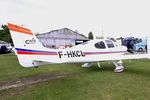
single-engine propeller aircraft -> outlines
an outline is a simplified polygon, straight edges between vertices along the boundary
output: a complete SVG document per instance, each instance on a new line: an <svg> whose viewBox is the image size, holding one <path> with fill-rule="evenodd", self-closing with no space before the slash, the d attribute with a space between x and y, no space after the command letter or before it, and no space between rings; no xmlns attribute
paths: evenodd
<svg viewBox="0 0 150 100"><path fill-rule="evenodd" d="M133 59L150 58L149 54L150 52L150 47L149 45L147 46L148 50L147 49L148 53L146 54L135 54L129 55L131 54L126 54L127 52L127 48L123 46L117 46L112 40L106 39L93 40L86 42L82 44L77 45L70 48L60 49L50 49L43 46L41 42L40 43L36 36L32 33L30 29L20 26L9 23L8 24L8 25L11 35L15 48L15 53L17 56L20 64L24 67L37 67L44 64L52 64L71 63L86 63L81 66L85 67L89 67L93 65L90 63L97 62L99 67L101 67L100 66L99 62L104 61L112 61L116 68L113 70L116 72L121 72L125 69L124 68L122 64L122 60L127 59ZM150 44L149 37L148 38L148 44Z"/></svg>

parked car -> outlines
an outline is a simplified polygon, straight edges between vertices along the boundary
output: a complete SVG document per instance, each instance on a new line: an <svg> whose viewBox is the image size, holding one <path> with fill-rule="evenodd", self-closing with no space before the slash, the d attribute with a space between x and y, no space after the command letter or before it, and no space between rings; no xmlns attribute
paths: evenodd
<svg viewBox="0 0 150 100"><path fill-rule="evenodd" d="M124 38L123 41L123 45L126 46L127 46L128 50L130 50L136 52L146 52L147 50L147 38L145 37L141 38L127 37L128 38Z"/></svg>
<svg viewBox="0 0 150 100"><path fill-rule="evenodd" d="M11 44L4 41L0 41L0 53L2 54L3 53L7 53L11 52L12 48Z"/></svg>
<svg viewBox="0 0 150 100"><path fill-rule="evenodd" d="M140 52L145 52L147 48L147 38L140 38L142 39L137 39L134 44L133 47L134 50Z"/></svg>

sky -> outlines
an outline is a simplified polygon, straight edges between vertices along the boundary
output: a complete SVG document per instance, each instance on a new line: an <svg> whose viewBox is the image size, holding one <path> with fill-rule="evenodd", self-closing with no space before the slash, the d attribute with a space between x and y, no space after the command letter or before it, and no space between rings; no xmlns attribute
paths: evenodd
<svg viewBox="0 0 150 100"><path fill-rule="evenodd" d="M145 35L150 35L150 11L149 0L1 0L0 5L0 24L9 23L7 22L12 23L20 25L23 25L31 29L33 32L38 33L42 33L57 29L64 28L69 28L75 31L77 30L78 32L87 36L88 32L93 32L94 36L101 36L103 32L104 36L107 36L117 37L122 36L132 36L136 35L140 36Z"/></svg>

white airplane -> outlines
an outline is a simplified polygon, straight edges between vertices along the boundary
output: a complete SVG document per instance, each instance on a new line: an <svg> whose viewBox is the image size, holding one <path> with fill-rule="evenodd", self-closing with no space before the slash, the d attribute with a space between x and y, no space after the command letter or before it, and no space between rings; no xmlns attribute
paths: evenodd
<svg viewBox="0 0 150 100"><path fill-rule="evenodd" d="M31 31L30 29L20 26L9 23L8 24L8 25L11 35L15 48L15 53L17 56L20 64L24 67L38 67L39 65L48 64L52 64L71 63L86 63L81 66L85 67L89 67L93 65L90 63L97 62L98 62L98 66L100 67L100 66L99 62L103 61L112 61L116 67L114 70L114 72L121 72L125 69L124 68L122 64L122 60L127 59L133 59L150 58L149 54L150 52L150 47L148 44L148 50L148 54L139 54L133 55L126 54L127 52L127 48L123 46L118 46L112 41L108 39L92 40L79 45L64 49L53 49L45 48L42 44L37 38ZM150 44L150 41L147 43Z"/></svg>

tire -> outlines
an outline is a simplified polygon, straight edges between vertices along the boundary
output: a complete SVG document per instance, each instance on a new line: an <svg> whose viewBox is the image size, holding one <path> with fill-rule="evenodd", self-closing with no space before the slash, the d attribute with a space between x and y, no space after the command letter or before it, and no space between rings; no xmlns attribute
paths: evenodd
<svg viewBox="0 0 150 100"><path fill-rule="evenodd" d="M143 52L143 48L139 48L138 50L139 52Z"/></svg>

